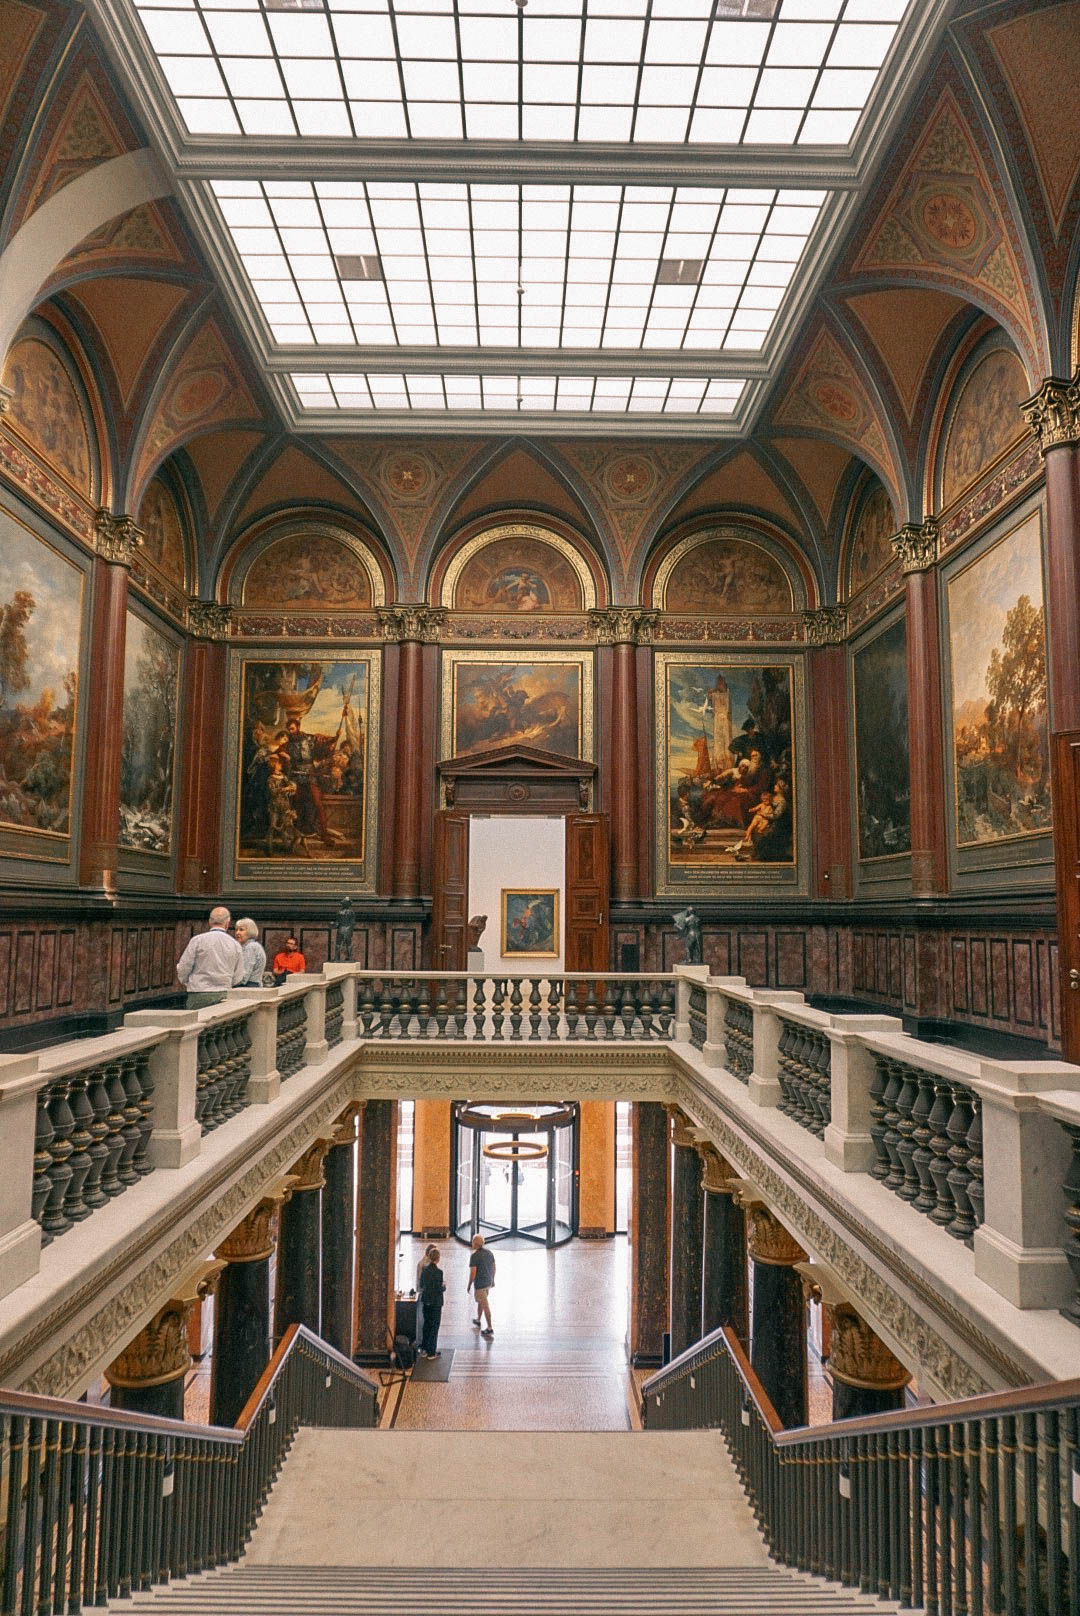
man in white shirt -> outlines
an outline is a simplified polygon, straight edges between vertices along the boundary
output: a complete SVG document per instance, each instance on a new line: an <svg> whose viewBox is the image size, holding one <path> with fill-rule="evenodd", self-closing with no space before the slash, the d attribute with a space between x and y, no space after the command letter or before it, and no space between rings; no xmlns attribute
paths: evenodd
<svg viewBox="0 0 1080 1616"><path fill-rule="evenodd" d="M192 937L177 963L177 977L189 993L220 992L241 984L245 974L245 960L240 944L229 934L230 914L225 907L216 907L209 914L209 931Z"/></svg>
<svg viewBox="0 0 1080 1616"><path fill-rule="evenodd" d="M237 920L235 927L235 936L241 947L244 964L244 973L240 985L247 987L261 987L263 975L266 968L266 951L258 940L259 930L257 924L251 918L242 918Z"/></svg>

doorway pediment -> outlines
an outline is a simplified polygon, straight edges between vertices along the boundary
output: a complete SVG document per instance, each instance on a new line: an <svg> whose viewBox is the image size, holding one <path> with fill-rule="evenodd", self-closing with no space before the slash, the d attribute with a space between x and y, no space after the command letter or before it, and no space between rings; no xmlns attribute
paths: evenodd
<svg viewBox="0 0 1080 1616"><path fill-rule="evenodd" d="M574 813L589 808L596 763L521 745L512 745L449 758L438 763L446 805L465 812Z"/></svg>

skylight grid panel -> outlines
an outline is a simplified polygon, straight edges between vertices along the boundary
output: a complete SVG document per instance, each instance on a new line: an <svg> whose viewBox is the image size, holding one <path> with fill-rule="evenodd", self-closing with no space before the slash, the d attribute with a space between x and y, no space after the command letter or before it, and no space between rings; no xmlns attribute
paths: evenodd
<svg viewBox="0 0 1080 1616"><path fill-rule="evenodd" d="M291 378L302 409L336 408L343 411L366 412L385 410L418 413L544 413L661 416L672 414L733 414L746 384L740 379L710 380L679 377L598 377L591 375L555 376L482 373L478 375L355 373L292 373Z"/></svg>

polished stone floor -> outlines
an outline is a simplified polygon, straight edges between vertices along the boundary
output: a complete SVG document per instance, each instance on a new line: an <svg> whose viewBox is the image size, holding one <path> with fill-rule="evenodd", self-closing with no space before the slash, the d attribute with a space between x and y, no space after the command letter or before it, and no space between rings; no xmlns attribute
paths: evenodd
<svg viewBox="0 0 1080 1616"><path fill-rule="evenodd" d="M491 1301L495 1334L485 1339L471 1322L476 1311L467 1292L468 1249L454 1240L439 1242L447 1289L439 1346L456 1349L452 1373L447 1384L409 1383L394 1422L397 1429L460 1430L628 1430L631 1424L628 1400L631 1384L627 1366L628 1250L625 1237L599 1242L574 1241L552 1252L521 1239L494 1243L497 1271ZM405 1237L398 1269L404 1290L412 1283L424 1242Z"/></svg>

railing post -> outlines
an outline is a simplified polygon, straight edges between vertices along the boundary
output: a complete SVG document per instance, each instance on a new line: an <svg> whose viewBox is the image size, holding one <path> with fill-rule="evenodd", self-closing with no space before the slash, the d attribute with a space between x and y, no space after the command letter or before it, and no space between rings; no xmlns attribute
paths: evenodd
<svg viewBox="0 0 1080 1616"><path fill-rule="evenodd" d="M154 1125L148 1155L154 1167L180 1168L199 1155L202 1128L195 1119L198 1059L199 1015L198 1010L129 1012L124 1019L124 1026L159 1029L165 1036L150 1050L149 1058L154 1084Z"/></svg>
<svg viewBox="0 0 1080 1616"><path fill-rule="evenodd" d="M674 974L676 978L676 997L675 1026L673 1030L674 1042L688 1042L690 1038L690 992L692 984L707 984L709 977L709 967L704 965L679 965L674 968Z"/></svg>
<svg viewBox="0 0 1080 1616"><path fill-rule="evenodd" d="M1064 1063L982 1061L979 1080L969 1086L982 1098L982 1145L985 1204L983 1220L973 1236L975 1274L1018 1308L1060 1308L1070 1301L1074 1290L1064 1250L1066 1233L1063 1185L1070 1166L1069 1141L1058 1120L1040 1105L1037 1092L1078 1088L1077 1067Z"/></svg>
<svg viewBox="0 0 1080 1616"><path fill-rule="evenodd" d="M39 1072L36 1054L0 1055L0 1299L38 1273L41 1247L41 1227L31 1214L37 1104L37 1094L48 1076Z"/></svg>
<svg viewBox="0 0 1080 1616"><path fill-rule="evenodd" d="M277 1065L277 1031L278 991L274 988L239 988L231 991L229 999L241 999L252 1005L248 1021L248 1031L251 1039L250 1060L250 1076L245 1092L246 1099L253 1104L267 1104L276 1099L280 1091L281 1081Z"/></svg>
<svg viewBox="0 0 1080 1616"><path fill-rule="evenodd" d="M777 1107L781 1097L781 1088L778 1075L781 1022L776 1008L788 1004L805 1004L802 993L783 991L755 992L752 1008L753 1016L754 1066L747 1085L751 1102L762 1107Z"/></svg>
<svg viewBox="0 0 1080 1616"><path fill-rule="evenodd" d="M705 981L706 1003L706 1032L702 1055L705 1066L712 1068L725 1068L727 1058L725 1028L725 1020L728 1001L723 992L725 986L746 987L745 978L737 976L711 977Z"/></svg>
<svg viewBox="0 0 1080 1616"><path fill-rule="evenodd" d="M342 988L343 1006L342 1039L348 1041L356 1038L358 1034L357 1009L357 989L356 966L348 962L327 962L323 968L323 975L327 982L339 982Z"/></svg>
<svg viewBox="0 0 1080 1616"><path fill-rule="evenodd" d="M831 1120L824 1133L825 1159L846 1172L868 1172L876 1157L870 1130L872 1117L870 1089L875 1070L875 1057L859 1036L871 1031L898 1034L903 1030L900 1018L882 1016L836 1017L837 1024L826 1030L831 1048Z"/></svg>

